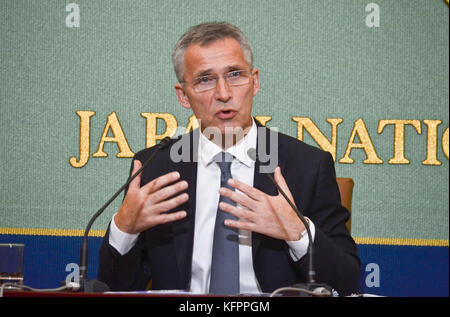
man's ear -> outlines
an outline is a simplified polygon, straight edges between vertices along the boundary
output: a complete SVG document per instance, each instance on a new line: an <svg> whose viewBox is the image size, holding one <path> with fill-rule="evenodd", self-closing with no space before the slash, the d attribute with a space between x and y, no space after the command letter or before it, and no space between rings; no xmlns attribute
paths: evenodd
<svg viewBox="0 0 450 317"><path fill-rule="evenodd" d="M187 108L185 109L190 109L191 107L190 103L187 97L184 92L183 87L180 83L176 83L174 87L178 100L182 107Z"/></svg>
<svg viewBox="0 0 450 317"><path fill-rule="evenodd" d="M260 89L259 72L260 71L256 68L254 68L252 69L253 85L253 96L256 96Z"/></svg>

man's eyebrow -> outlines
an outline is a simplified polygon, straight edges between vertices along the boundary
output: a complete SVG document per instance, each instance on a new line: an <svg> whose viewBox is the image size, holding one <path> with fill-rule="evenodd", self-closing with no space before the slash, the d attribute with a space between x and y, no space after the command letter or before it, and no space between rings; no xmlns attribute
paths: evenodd
<svg viewBox="0 0 450 317"><path fill-rule="evenodd" d="M211 75L213 73L213 69L212 68L208 68L210 69L203 70L199 72L196 76L194 76L195 78L207 75ZM238 70L242 70L243 68L242 66L236 65L231 65L226 67L225 68L225 73L232 71Z"/></svg>
<svg viewBox="0 0 450 317"><path fill-rule="evenodd" d="M227 72L238 70L242 70L244 68L238 65L230 65L232 66L228 66L226 69L226 73Z"/></svg>
<svg viewBox="0 0 450 317"><path fill-rule="evenodd" d="M208 69L202 71L195 76L195 78L197 77L206 76L204 75L209 75L214 71L211 69L212 68Z"/></svg>

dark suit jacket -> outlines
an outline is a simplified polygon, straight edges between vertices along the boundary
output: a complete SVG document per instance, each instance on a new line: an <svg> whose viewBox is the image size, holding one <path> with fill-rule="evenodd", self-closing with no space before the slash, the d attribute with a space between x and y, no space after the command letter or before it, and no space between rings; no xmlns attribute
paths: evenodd
<svg viewBox="0 0 450 317"><path fill-rule="evenodd" d="M317 282L326 283L343 295L357 291L360 277L360 260L357 253L357 248L345 225L350 213L341 205L332 156L328 153L286 135L278 133L278 164L300 211L314 223L316 229L314 243L314 259ZM194 223L196 204L196 189L197 170L196 149L191 147L190 162L174 163L170 158L170 148L176 143L172 139L171 146L160 151L149 168L144 169L141 180L144 185L155 178L173 171L178 171L183 179L189 183L189 201L175 210L186 210L188 215L185 219L151 228L141 233L135 246L126 254L122 256L109 244L109 228L104 238L100 250L98 278L106 283L113 290L144 290L152 280L152 289L189 289L193 248ZM270 292L278 288L307 281L308 255L296 262L292 260L286 242L253 232L252 237L252 249L254 270L260 286L264 292ZM259 163L255 164L254 187L271 195L276 195L277 191L266 175L259 173ZM155 151L155 146L135 154L135 158L143 162ZM198 139L198 129L188 135L191 141ZM262 139L258 138L258 152L262 147ZM269 147L269 133L266 133L266 146Z"/></svg>

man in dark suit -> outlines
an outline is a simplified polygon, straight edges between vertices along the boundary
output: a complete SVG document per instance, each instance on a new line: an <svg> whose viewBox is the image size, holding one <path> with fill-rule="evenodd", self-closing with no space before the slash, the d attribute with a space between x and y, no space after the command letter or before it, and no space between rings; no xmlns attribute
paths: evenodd
<svg viewBox="0 0 450 317"><path fill-rule="evenodd" d="M360 262L355 244L344 225L350 214L341 204L332 157L327 153L288 136L270 131L254 121L251 115L253 98L259 91L259 70L253 66L253 57L248 41L239 29L227 23L204 23L189 29L176 44L172 57L178 82L174 87L181 106L193 111L200 124L200 128L176 140L158 153L150 168L145 169L130 185L120 208L113 218L103 241L100 251L99 279L105 282L114 290L133 290L146 289L151 281L151 289L183 289L198 293L229 294L271 292L278 288L307 281L308 262L307 249L309 241L305 226L296 213L264 174L258 161L254 161L246 154L249 149L256 148L259 153L267 153L279 166L271 170L277 183L300 210L309 223L315 248L316 281L329 284L343 296L357 291L360 274ZM150 148L137 153L133 161L131 173L135 173L156 149ZM178 149L188 151L188 155L179 155ZM178 157L188 158L179 162Z"/></svg>

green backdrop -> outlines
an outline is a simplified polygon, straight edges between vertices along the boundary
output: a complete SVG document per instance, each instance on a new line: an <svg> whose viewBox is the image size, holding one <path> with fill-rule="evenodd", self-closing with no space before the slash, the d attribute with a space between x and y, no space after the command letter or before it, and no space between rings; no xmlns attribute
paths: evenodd
<svg viewBox="0 0 450 317"><path fill-rule="evenodd" d="M273 117L266 125L289 135L297 136L297 124L291 117L309 117L327 138L331 141L331 127L327 118L342 118L337 130L336 167L338 177L353 177L355 184L352 212L352 235L357 238L374 238L425 239L448 246L449 202L448 130L449 114L449 6L442 0L402 1L376 1L379 11L379 27L369 27L365 20L377 12L365 9L370 1L271 1L210 0L190 1L75 1L79 8L79 27L67 27L66 18L74 12L66 11L67 1L29 1L9 0L0 2L0 72L0 133L1 139L0 228L83 229L90 217L127 178L131 159L115 157L119 150L116 143L105 142L106 159L92 157L98 146L109 115L115 111L132 152L136 152L146 145L146 121L140 114L144 112L172 113L180 126L186 126L191 113L178 104L173 87L176 81L170 58L173 45L189 26L206 21L227 21L240 27L247 35L253 47L256 67L260 70L261 90L255 99L253 114ZM351 139L355 122L362 118L373 146L383 164L365 164L366 152L354 147L349 154L355 163L339 163L350 143L360 143L359 136ZM90 123L90 159L84 167L74 168L68 163L71 156L79 157L80 119L75 113L80 110L95 111ZM380 120L418 120L421 134L411 124L404 127L404 154L410 164L390 164L396 141L393 125L387 125L381 133L377 132ZM93 227L103 231L119 205L119 200L110 207ZM435 149L439 165L426 165L422 163L427 157L427 151ZM423 120L441 120L434 133ZM304 131L304 142L318 146L309 133ZM159 119L158 133L164 132L164 123Z"/></svg>

